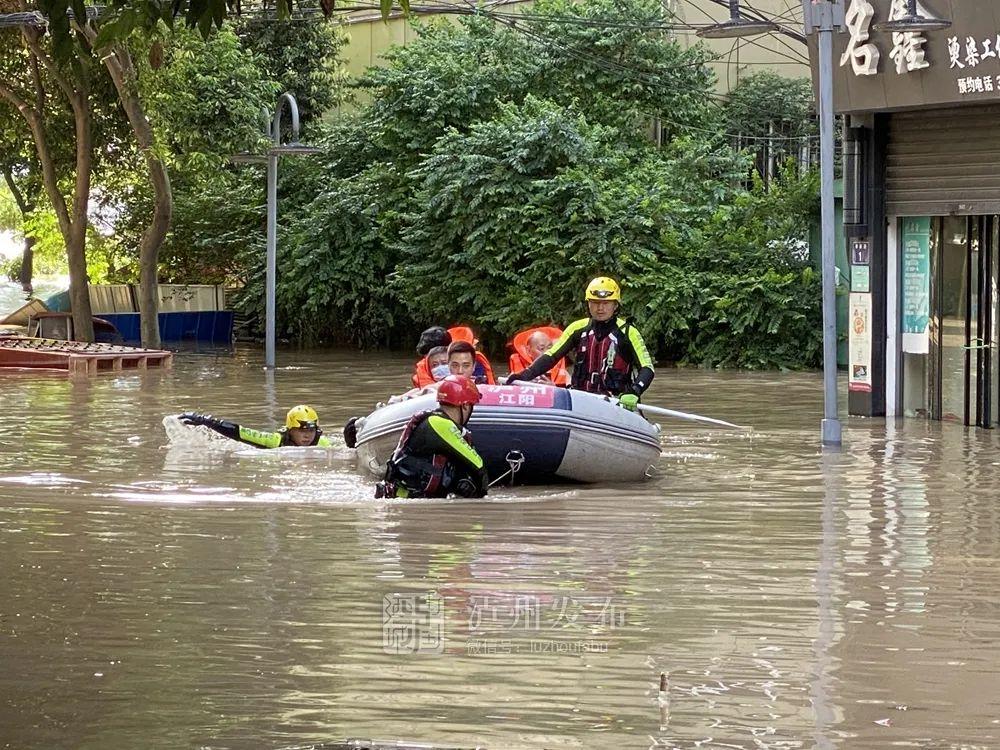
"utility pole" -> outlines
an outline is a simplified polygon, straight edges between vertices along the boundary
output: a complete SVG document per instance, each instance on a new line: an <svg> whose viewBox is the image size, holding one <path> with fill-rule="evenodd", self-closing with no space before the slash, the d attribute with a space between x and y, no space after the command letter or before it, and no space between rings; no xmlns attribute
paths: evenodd
<svg viewBox="0 0 1000 750"><path fill-rule="evenodd" d="M264 109L262 113L264 122L264 134L272 143L265 155L240 153L232 156L231 160L238 163L260 163L266 160L267 170L266 269L265 314L265 368L272 371L275 367L276 331L276 256L277 234L277 189L278 163L280 155L309 155L319 153L320 149L299 143L299 114L296 100L293 94L286 92L280 96L273 116ZM281 140L281 124L286 104L290 112L292 141L284 145Z"/></svg>
<svg viewBox="0 0 1000 750"><path fill-rule="evenodd" d="M842 429L838 414L837 373L836 272L834 240L835 234L834 171L833 53L832 40L834 29L843 29L845 13L841 0L803 0L806 34L816 32L818 39L818 103L820 130L821 218L823 340L824 416L821 422L821 439L824 446L839 446L842 442Z"/></svg>

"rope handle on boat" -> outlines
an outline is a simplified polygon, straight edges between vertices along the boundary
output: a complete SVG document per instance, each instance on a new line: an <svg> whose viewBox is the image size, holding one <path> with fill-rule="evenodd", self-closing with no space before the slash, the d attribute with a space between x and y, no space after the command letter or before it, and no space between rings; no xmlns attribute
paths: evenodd
<svg viewBox="0 0 1000 750"><path fill-rule="evenodd" d="M493 481L487 486L490 488L497 484L509 475L510 477L510 484L513 485L514 477L521 468L525 460L523 452L519 450L510 450L505 459L509 466L509 470Z"/></svg>

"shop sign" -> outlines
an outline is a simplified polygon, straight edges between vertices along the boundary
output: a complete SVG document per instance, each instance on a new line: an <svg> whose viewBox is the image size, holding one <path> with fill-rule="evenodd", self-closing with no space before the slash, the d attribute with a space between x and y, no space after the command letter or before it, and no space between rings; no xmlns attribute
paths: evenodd
<svg viewBox="0 0 1000 750"><path fill-rule="evenodd" d="M919 353L926 354L929 350L930 267L930 217L902 218L901 286L902 328L902 351L910 353Z"/></svg>
<svg viewBox="0 0 1000 750"><path fill-rule="evenodd" d="M846 0L845 33L835 35L834 84L835 109L844 112L872 111L981 100L1000 100L1000 7L1000 3L947 0L920 0L916 5L922 16L952 21L951 27L939 31L892 33L877 32L872 27L880 21L899 19L907 14L907 0ZM811 40L810 47L814 75L816 70L816 46Z"/></svg>
<svg viewBox="0 0 1000 750"><path fill-rule="evenodd" d="M867 293L858 293L852 292L849 297L849 377L848 386L850 391L872 392L871 366L872 352L871 317L871 295Z"/></svg>
<svg viewBox="0 0 1000 750"><path fill-rule="evenodd" d="M856 292L870 292L870 266L866 265L851 265L851 291Z"/></svg>

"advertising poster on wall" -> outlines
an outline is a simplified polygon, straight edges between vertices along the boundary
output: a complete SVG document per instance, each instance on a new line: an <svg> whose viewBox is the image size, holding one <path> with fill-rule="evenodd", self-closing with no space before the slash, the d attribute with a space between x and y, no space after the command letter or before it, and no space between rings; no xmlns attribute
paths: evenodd
<svg viewBox="0 0 1000 750"><path fill-rule="evenodd" d="M901 278L902 352L924 354L929 352L930 254L930 218L926 217L902 218Z"/></svg>
<svg viewBox="0 0 1000 750"><path fill-rule="evenodd" d="M871 392L872 388L871 370L872 350L871 319L871 295L866 293L851 293L849 299L849 351L850 355L849 366L849 381L848 386L850 391Z"/></svg>

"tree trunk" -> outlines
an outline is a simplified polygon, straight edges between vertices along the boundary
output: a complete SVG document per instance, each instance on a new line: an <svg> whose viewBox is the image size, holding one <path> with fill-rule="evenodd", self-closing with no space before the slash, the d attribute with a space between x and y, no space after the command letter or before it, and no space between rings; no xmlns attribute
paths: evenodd
<svg viewBox="0 0 1000 750"><path fill-rule="evenodd" d="M70 238L67 242L67 256L69 268L70 282L69 290L73 321L74 339L78 341L93 342L95 339L85 253L86 224L81 227L74 226Z"/></svg>
<svg viewBox="0 0 1000 750"><path fill-rule="evenodd" d="M32 277L33 279L33 248L37 241L35 237L26 234L23 243L22 260L18 279L23 291L28 294L33 293Z"/></svg>
<svg viewBox="0 0 1000 750"><path fill-rule="evenodd" d="M32 282L33 274L33 248L37 241L36 237L25 235L23 245L22 260L18 276L18 281L26 294L31 294L33 290ZM22 221L27 221L35 206L34 199L29 201L21 191L14 178L12 170L9 166L4 168L3 173L5 181L22 216Z"/></svg>
<svg viewBox="0 0 1000 750"><path fill-rule="evenodd" d="M21 27L21 35L29 61L29 68L38 93L34 105L23 99L0 78L0 92L25 118L31 131L41 167L44 187L57 217L60 231L65 242L70 275L70 294L75 339L87 342L95 341L85 255L87 216L93 154L89 94L89 81L85 65L80 65L71 81L40 45L40 31L32 27ZM45 128L44 91L38 63L44 66L68 100L73 111L76 138L74 188L71 212L59 184L59 178Z"/></svg>
<svg viewBox="0 0 1000 750"><path fill-rule="evenodd" d="M110 73L146 164L154 194L154 206L152 219L143 236L140 246L140 286L139 299L141 319L140 324L142 345L153 349L160 346L158 319L158 254L170 226L172 214L172 191L166 167L154 148L154 134L139 97L136 72L128 49L122 43L114 46L112 54L107 54L103 59Z"/></svg>
<svg viewBox="0 0 1000 750"><path fill-rule="evenodd" d="M82 85L77 94L78 99L73 108L74 112L76 139L76 173L72 208L73 212L67 247L67 253L70 276L70 295L72 310L74 337L77 341L93 342L95 338L86 259L86 232L88 225L88 208L93 154L89 97Z"/></svg>

